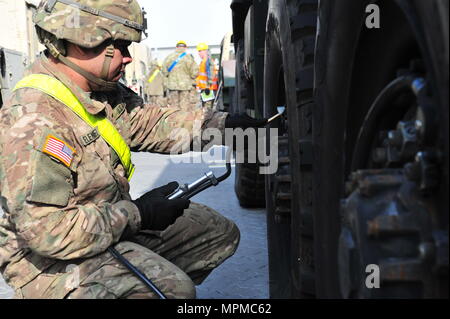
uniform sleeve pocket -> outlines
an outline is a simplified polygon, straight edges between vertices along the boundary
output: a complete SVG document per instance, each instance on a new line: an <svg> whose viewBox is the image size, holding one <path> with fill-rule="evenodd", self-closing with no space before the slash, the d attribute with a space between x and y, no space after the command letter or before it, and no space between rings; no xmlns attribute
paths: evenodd
<svg viewBox="0 0 450 319"><path fill-rule="evenodd" d="M70 198L73 193L73 182L71 171L68 167L45 154L37 150L35 161L31 191L31 192L27 199L32 202L65 207L68 203Z"/></svg>

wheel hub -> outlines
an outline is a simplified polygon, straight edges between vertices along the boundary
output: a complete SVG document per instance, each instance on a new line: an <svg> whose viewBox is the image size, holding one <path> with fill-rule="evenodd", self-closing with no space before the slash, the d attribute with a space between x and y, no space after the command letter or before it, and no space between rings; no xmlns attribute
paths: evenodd
<svg viewBox="0 0 450 319"><path fill-rule="evenodd" d="M437 119L438 108L432 103L426 81L422 76L410 72L401 76L392 82L380 93L366 118L357 143L353 159L353 171L346 185L346 196L341 205L342 226L339 244L339 270L341 293L344 298L433 297L439 274L448 273L448 231L437 229L435 221L439 213L436 203L439 199L439 192L442 158L437 141L439 127ZM373 289L366 284L368 274L366 270L368 265L374 265L380 269L380 289Z"/></svg>

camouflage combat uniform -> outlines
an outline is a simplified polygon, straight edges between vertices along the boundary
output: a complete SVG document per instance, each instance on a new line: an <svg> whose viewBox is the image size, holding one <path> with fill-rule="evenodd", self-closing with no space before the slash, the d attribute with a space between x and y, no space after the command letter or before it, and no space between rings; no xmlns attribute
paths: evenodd
<svg viewBox="0 0 450 319"><path fill-rule="evenodd" d="M163 64L163 73L166 77L166 81L165 85L168 91L168 100L169 105L180 108L183 110L192 110L200 107L200 98L195 87L195 81L198 75L199 68L192 55L188 53L186 56L181 59L170 73L169 69L173 63L183 52L181 49L177 49L166 58Z"/></svg>
<svg viewBox="0 0 450 319"><path fill-rule="evenodd" d="M156 298L154 294L106 251L112 245L150 278L170 298L195 298L195 284L199 284L211 271L234 253L239 241L239 231L233 223L211 209L195 203L172 225L162 232L140 230L140 213L131 200L125 170L117 156L99 134L59 101L35 89L26 88L16 91L0 112L0 201L5 214L0 220L0 269L7 283L16 290L16 298ZM176 109L142 106L142 100L123 86L114 92L87 94L62 73L55 69L43 54L28 72L48 74L58 79L74 92L90 114L104 113L117 128L133 151L168 152L178 143L170 138L171 130L182 127L192 132L194 121L200 121L203 129L213 127L223 130L226 114L200 109L188 113ZM69 166L43 152L43 141L51 135L73 148L76 152Z"/></svg>
<svg viewBox="0 0 450 319"><path fill-rule="evenodd" d="M165 89L164 84L165 80L163 74L159 72L160 68L157 63L153 63L150 68L149 77L145 85L145 92L149 98L149 104L158 106L160 107L164 107L168 106L168 100L165 96ZM155 72L158 72L155 76Z"/></svg>

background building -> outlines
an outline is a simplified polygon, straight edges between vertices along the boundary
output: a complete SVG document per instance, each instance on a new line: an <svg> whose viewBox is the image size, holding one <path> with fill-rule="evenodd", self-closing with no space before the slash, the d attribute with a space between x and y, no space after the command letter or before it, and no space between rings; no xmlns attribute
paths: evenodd
<svg viewBox="0 0 450 319"><path fill-rule="evenodd" d="M37 37L32 20L33 15L39 3L39 0L2 0L0 3L0 30L2 30L0 38L0 107L10 94L15 85L23 76L24 71L27 66L34 61L39 53L44 48L40 44Z"/></svg>
<svg viewBox="0 0 450 319"><path fill-rule="evenodd" d="M122 80L124 84L142 97L146 100L146 98L144 95L144 83L148 80L150 64L152 60L152 54L150 48L146 45L142 43L133 43L129 48L130 53L133 58L133 62L127 66L124 78Z"/></svg>
<svg viewBox="0 0 450 319"><path fill-rule="evenodd" d="M4 1L0 1L0 30L2 30L0 41L0 47L19 52L24 55L24 63L28 64L33 62L38 54L44 47L39 43L32 20L33 15L40 1L38 0L8 0Z"/></svg>

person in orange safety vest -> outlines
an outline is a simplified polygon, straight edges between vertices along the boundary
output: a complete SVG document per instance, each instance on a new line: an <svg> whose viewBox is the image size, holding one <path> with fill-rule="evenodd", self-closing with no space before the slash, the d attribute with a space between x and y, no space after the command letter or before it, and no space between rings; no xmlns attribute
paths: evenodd
<svg viewBox="0 0 450 319"><path fill-rule="evenodd" d="M199 74L196 81L198 91L200 91L202 95L202 103L203 107L207 107L212 108L214 103L214 99L218 89L218 76L212 60L209 53L209 46L204 43L200 43L197 47L198 52L200 57L202 61L200 65Z"/></svg>

